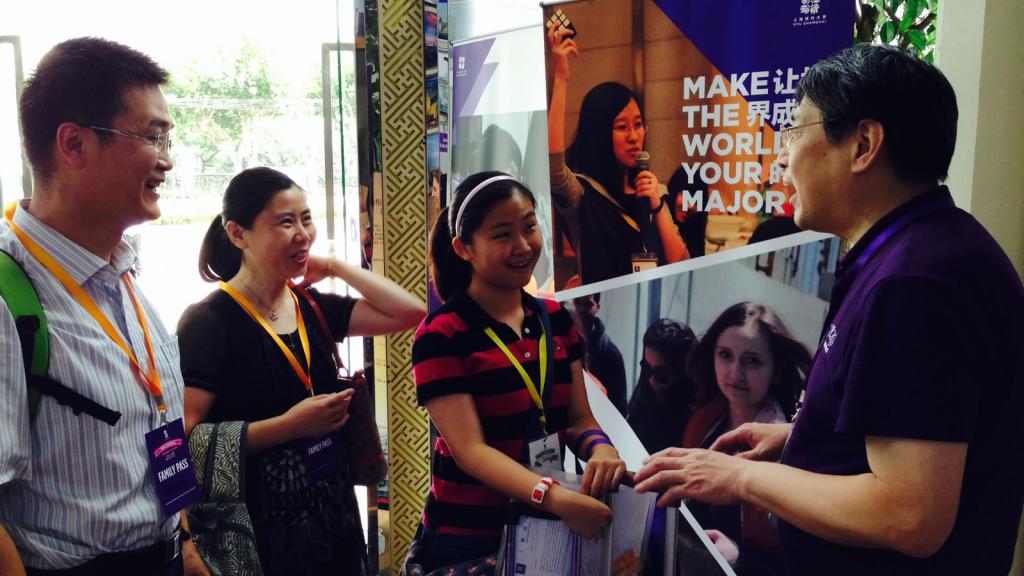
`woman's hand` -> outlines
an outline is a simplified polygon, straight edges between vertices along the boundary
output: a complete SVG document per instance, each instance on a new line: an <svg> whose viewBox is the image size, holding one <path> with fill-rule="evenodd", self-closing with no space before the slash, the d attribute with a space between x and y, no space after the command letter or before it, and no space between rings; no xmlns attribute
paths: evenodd
<svg viewBox="0 0 1024 576"><path fill-rule="evenodd" d="M553 26L547 34L548 41L551 53L554 73L554 79L560 81L567 81L570 75L569 55L579 58L579 51L574 41L567 37L572 34L572 30L559 26Z"/></svg>
<svg viewBox="0 0 1024 576"><path fill-rule="evenodd" d="M737 544L723 533L717 529L704 530L706 534L730 566L734 567L738 559L739 551Z"/></svg>
<svg viewBox="0 0 1024 576"><path fill-rule="evenodd" d="M184 568L183 572L184 576L210 576L210 573L192 541L191 540L182 542L182 556Z"/></svg>
<svg viewBox="0 0 1024 576"><path fill-rule="evenodd" d="M307 268L301 284L303 287L307 287L332 276L332 258L323 256L308 255Z"/></svg>
<svg viewBox="0 0 1024 576"><path fill-rule="evenodd" d="M612 510L599 500L560 486L553 486L547 496L551 501L549 510L563 520L572 532L584 538L591 539L597 537L612 520Z"/></svg>
<svg viewBox="0 0 1024 576"><path fill-rule="evenodd" d="M593 447L591 458L587 461L581 485L581 493L598 498L617 488L626 472L625 462L620 458L618 453L613 447L606 444L599 444Z"/></svg>
<svg viewBox="0 0 1024 576"><path fill-rule="evenodd" d="M650 170L644 170L637 175L635 181L631 183L638 197L646 198L649 202L649 208L652 210L658 208L661 202L661 191L658 179Z"/></svg>
<svg viewBox="0 0 1024 576"><path fill-rule="evenodd" d="M284 416L288 422L289 434L292 439L317 437L339 430L347 421L349 416L347 410L355 391L351 388L341 392L328 394L323 394L307 398L290 408Z"/></svg>

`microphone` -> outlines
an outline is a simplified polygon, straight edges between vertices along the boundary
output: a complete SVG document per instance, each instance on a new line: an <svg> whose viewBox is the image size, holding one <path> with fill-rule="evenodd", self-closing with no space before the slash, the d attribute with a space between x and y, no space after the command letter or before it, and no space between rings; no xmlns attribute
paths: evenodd
<svg viewBox="0 0 1024 576"><path fill-rule="evenodd" d="M636 179L640 172L650 170L651 155L646 151L640 151L634 156L635 163L634 167L630 169L629 179L635 188L636 185Z"/></svg>

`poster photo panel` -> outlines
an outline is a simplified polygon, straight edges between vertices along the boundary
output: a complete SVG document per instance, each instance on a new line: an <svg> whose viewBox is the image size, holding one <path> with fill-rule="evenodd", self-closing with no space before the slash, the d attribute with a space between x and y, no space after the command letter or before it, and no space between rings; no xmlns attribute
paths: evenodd
<svg viewBox="0 0 1024 576"><path fill-rule="evenodd" d="M828 237L794 245L782 237L762 244L773 249L753 254L748 249L731 251L730 260L637 283L620 278L615 286L588 294L585 286L561 302L572 314L586 349L583 362L593 414L618 449L629 470L638 470L648 456L668 448L709 448L722 433L746 422L791 423L798 407L827 309L832 280L840 250L838 239ZM784 573L777 535L764 512L739 506L713 506L692 501L680 505L675 546L675 564L684 574Z"/></svg>
<svg viewBox="0 0 1024 576"><path fill-rule="evenodd" d="M792 191L777 160L783 148L779 130L791 125L797 85L806 67L852 43L853 2L818 2L812 14L801 0L750 2L746 0L580 0L543 3L551 195L556 212L551 224L555 253L554 286L561 291L798 232L793 220Z"/></svg>

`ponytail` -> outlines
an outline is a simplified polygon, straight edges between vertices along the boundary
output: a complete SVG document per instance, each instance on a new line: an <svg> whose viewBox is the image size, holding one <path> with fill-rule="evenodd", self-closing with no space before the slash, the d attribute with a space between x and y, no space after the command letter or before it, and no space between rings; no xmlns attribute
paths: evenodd
<svg viewBox="0 0 1024 576"><path fill-rule="evenodd" d="M452 245L453 238L448 223L449 207L445 207L438 215L435 221L430 235L428 259L431 279L438 295L442 301L448 301L455 293L468 287L472 278L473 271L470 264L457 255Z"/></svg>
<svg viewBox="0 0 1024 576"><path fill-rule="evenodd" d="M200 250L198 266L200 277L207 282L215 282L228 280L238 273L242 262L242 252L232 243L228 237L222 217L219 215L214 218L205 235Z"/></svg>

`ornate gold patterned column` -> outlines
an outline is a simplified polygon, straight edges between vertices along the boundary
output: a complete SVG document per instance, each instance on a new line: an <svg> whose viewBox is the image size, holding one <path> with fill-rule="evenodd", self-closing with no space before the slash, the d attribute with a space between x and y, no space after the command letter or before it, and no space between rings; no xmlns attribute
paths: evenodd
<svg viewBox="0 0 1024 576"><path fill-rule="evenodd" d="M385 275L425 300L426 281L425 186L426 163L425 138L423 0L379 0L379 21L383 171L383 192L377 196L381 199L383 252L374 254L374 259L382 258ZM429 426L426 412L417 406L411 370L411 352L413 336L412 331L385 338L385 353L390 480L387 546L391 574L397 574L416 530L429 484ZM381 365L380 359L375 356L375 364Z"/></svg>

